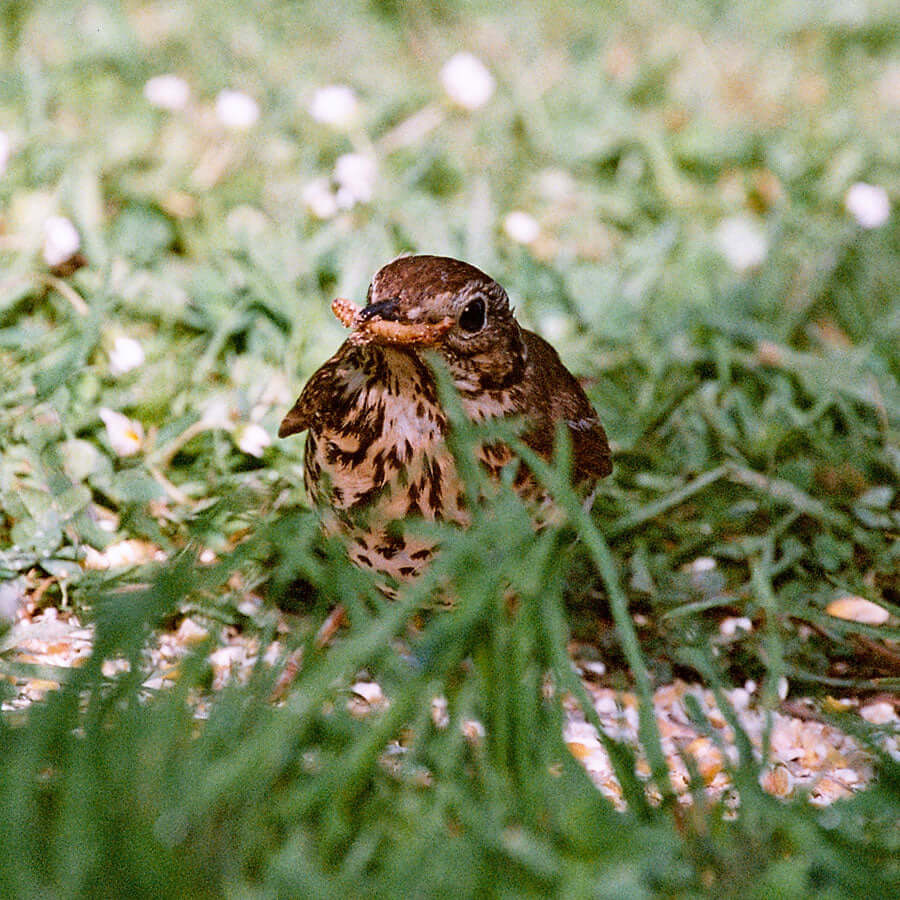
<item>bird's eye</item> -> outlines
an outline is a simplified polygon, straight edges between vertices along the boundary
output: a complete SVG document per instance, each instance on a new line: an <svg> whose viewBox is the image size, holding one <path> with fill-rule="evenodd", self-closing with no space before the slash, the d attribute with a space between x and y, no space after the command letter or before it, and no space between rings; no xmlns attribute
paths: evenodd
<svg viewBox="0 0 900 900"><path fill-rule="evenodd" d="M459 320L459 324L463 331L473 334L479 331L484 327L486 318L486 307L483 298L476 298L467 304L460 315Z"/></svg>

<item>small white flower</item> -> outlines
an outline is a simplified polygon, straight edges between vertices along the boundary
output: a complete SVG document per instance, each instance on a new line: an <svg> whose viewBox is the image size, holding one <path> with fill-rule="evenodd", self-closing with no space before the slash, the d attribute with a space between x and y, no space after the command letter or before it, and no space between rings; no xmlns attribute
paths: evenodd
<svg viewBox="0 0 900 900"><path fill-rule="evenodd" d="M847 210L862 228L871 229L883 226L888 220L890 216L890 201L887 193L883 187L869 184L862 182L852 184L846 193L844 203Z"/></svg>
<svg viewBox="0 0 900 900"><path fill-rule="evenodd" d="M61 265L73 257L78 251L80 247L80 238L77 230L70 220L61 216L51 216L44 221L44 231L43 257L48 266L52 268Z"/></svg>
<svg viewBox="0 0 900 900"><path fill-rule="evenodd" d="M465 109L472 111L484 106L490 99L495 89L495 80L484 64L475 56L467 52L461 52L454 55L441 69L440 76L443 87L453 102Z"/></svg>
<svg viewBox="0 0 900 900"><path fill-rule="evenodd" d="M237 444L240 450L247 454L258 458L262 456L264 451L271 443L271 439L267 431L259 425L254 423L250 423L243 428L239 433L237 437Z"/></svg>
<svg viewBox="0 0 900 900"><path fill-rule="evenodd" d="M740 273L759 267L765 260L768 250L768 242L760 225L749 217L741 215L729 218L720 223L716 231L716 242L720 251L734 270Z"/></svg>
<svg viewBox="0 0 900 900"><path fill-rule="evenodd" d="M106 427L107 436L114 452L123 457L134 455L142 449L144 437L144 430L141 423L106 407L102 407L98 412Z"/></svg>
<svg viewBox="0 0 900 900"><path fill-rule="evenodd" d="M529 244L535 241L540 235L540 227L536 219L527 212L517 210L508 213L504 219L503 226L505 232L510 239L521 244Z"/></svg>
<svg viewBox="0 0 900 900"><path fill-rule="evenodd" d="M153 106L172 111L185 109L190 97L190 88L185 80L175 74L164 74L150 78L145 84L143 91L145 99Z"/></svg>
<svg viewBox="0 0 900 900"><path fill-rule="evenodd" d="M345 85L334 84L323 87L316 90L309 105L310 115L318 122L338 128L345 127L351 124L358 114L358 103L356 94L353 89Z"/></svg>
<svg viewBox="0 0 900 900"><path fill-rule="evenodd" d="M320 178L308 183L302 190L302 200L315 218L324 220L331 218L338 212L338 206L334 191L332 189L328 178Z"/></svg>
<svg viewBox="0 0 900 900"><path fill-rule="evenodd" d="M260 599L251 595L247 595L237 604L236 608L239 613L248 617L252 617L260 613L262 606Z"/></svg>
<svg viewBox="0 0 900 900"><path fill-rule="evenodd" d="M118 521L117 517L102 517L98 519L97 524L100 530L109 533L115 532L118 526Z"/></svg>
<svg viewBox="0 0 900 900"><path fill-rule="evenodd" d="M260 112L258 104L254 99L244 92L226 89L220 92L216 101L216 113L221 123L227 128L237 130L246 130L255 124L259 118Z"/></svg>
<svg viewBox="0 0 900 900"><path fill-rule="evenodd" d="M11 141L7 133L3 131L0 131L0 177L4 174L7 168L9 159L11 155Z"/></svg>
<svg viewBox="0 0 900 900"><path fill-rule="evenodd" d="M116 336L110 355L110 369L113 375L119 376L141 366L145 360L145 355L141 344L134 339L126 336Z"/></svg>
<svg viewBox="0 0 900 900"><path fill-rule="evenodd" d="M339 187L334 196L337 207L342 210L348 210L353 208L357 204L357 200L352 190L345 187Z"/></svg>
<svg viewBox="0 0 900 900"><path fill-rule="evenodd" d="M334 179L338 186L338 196L335 201L340 205L348 203L368 203L373 196L377 171L376 161L372 156L360 153L349 153L341 156L336 160L334 172Z"/></svg>

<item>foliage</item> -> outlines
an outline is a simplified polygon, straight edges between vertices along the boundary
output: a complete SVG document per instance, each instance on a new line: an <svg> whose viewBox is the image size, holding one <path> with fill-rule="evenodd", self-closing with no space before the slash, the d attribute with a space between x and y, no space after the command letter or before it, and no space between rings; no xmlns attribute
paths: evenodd
<svg viewBox="0 0 900 900"><path fill-rule="evenodd" d="M561 740L561 696L587 703L564 650L569 629L601 644L641 694L680 671L716 683L753 676L772 705L783 674L803 691L896 690L895 627L848 624L823 612L835 596L865 595L899 615L900 236L896 213L881 229L860 229L841 204L852 181L874 182L900 198L894 134L898 21L890 3L814 12L787 4L689 4L679 19L662 5L347 4L341 18L327 5L266 4L263 9L66 2L9 7L0 109L13 149L0 191L0 579L30 589L46 578L43 603L71 604L95 625L95 655L27 715L0 719L0 883L8 896L417 896L894 895L898 880L898 766L882 757L876 787L826 810L772 800L757 786L758 764L746 757L733 771L740 806L648 804L626 748L609 745L631 808L618 814L597 794ZM616 446L616 470L587 516L565 489L565 455L540 471L569 520L536 534L516 498L504 487L467 533L446 535L447 551L428 579L389 604L321 538L300 491L301 440L250 454L240 448L248 424L273 432L301 382L342 340L327 304L337 294L360 299L377 267L407 248L455 254L485 268L509 289L523 323L549 336L586 385ZM146 691L139 666L154 629L189 612L272 638L276 604L291 608L303 663L282 707L268 702L280 672L260 663L249 683L209 694L208 646L198 648L169 690ZM349 151L374 153L379 171L373 200L320 221L307 210L305 188ZM439 65L463 44L482 57L499 82L490 107L468 114L442 99ZM162 547L169 561L120 576L83 570L84 545L100 550L125 537ZM304 110L316 87L339 80L361 96L359 120L343 131L313 121ZM66 214L80 231L84 268L49 271L39 256L45 218ZM763 237L764 261L736 272L722 253L722 222L737 217ZM255 96L263 115L250 131L227 131L212 111L217 93L232 87ZM189 80L193 97L183 111L156 110L141 95L146 79L172 70ZM380 680L391 705L360 722L347 707L348 684L363 669ZM125 413L147 430L139 453L119 456L97 412L101 407ZM353 627L326 651L315 645L316 626L335 602L347 603ZM501 227L511 209L527 209L540 222L540 238L523 247ZM147 362L118 376L109 358L119 335L140 339ZM644 703L642 740L660 792L667 794L653 717ZM723 613L751 617L754 632L724 642L717 627ZM453 609L429 613L437 584L452 584ZM434 726L430 700L447 696L450 726ZM106 678L102 661L129 658L132 671ZM240 600L254 590L269 604L248 617ZM701 578L687 564L712 556L718 567ZM476 717L486 735L467 739L461 724ZM461 461L475 435L460 427ZM215 565L198 565L201 548L217 553Z"/></svg>

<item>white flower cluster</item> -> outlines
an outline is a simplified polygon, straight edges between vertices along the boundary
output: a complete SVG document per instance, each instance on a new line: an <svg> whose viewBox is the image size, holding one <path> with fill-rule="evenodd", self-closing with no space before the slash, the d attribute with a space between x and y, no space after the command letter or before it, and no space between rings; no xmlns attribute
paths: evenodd
<svg viewBox="0 0 900 900"><path fill-rule="evenodd" d="M313 119L320 123L337 128L344 128L352 124L358 115L358 102L356 94L350 86L334 84L317 89L314 94L308 108Z"/></svg>
<svg viewBox="0 0 900 900"><path fill-rule="evenodd" d="M141 344L135 339L121 335L116 337L112 349L109 353L110 369L113 375L118 376L140 367L145 362L145 355Z"/></svg>
<svg viewBox="0 0 900 900"><path fill-rule="evenodd" d="M240 429L236 436L238 448L243 452L254 457L258 458L262 457L264 451L272 442L268 433L263 427L256 423L251 422Z"/></svg>
<svg viewBox="0 0 900 900"><path fill-rule="evenodd" d="M371 201L374 191L377 168L375 160L372 156L360 153L349 153L341 156L337 159L334 171L334 179L338 186L337 195L338 206L342 208L350 208L358 203L367 203Z"/></svg>
<svg viewBox="0 0 900 900"><path fill-rule="evenodd" d="M260 109L257 101L245 92L226 88L217 95L215 106L216 115L220 123L226 128L237 131L247 130L256 124L260 116ZM188 83L178 75L167 73L150 78L144 85L143 94L148 103L157 108L169 111L178 111L186 108L190 100L191 92Z"/></svg>
<svg viewBox="0 0 900 900"><path fill-rule="evenodd" d="M171 111L183 110L187 105L190 98L190 87L184 79L174 74L164 74L150 78L145 84L143 91L145 99L154 107Z"/></svg>
<svg viewBox="0 0 900 900"><path fill-rule="evenodd" d="M765 260L768 252L768 242L762 227L756 220L744 215L737 215L722 221L716 230L715 237L718 248L727 261L736 272L743 273L760 267Z"/></svg>
<svg viewBox="0 0 900 900"><path fill-rule="evenodd" d="M451 57L441 70L440 78L445 91L454 103L465 110L473 111L482 107L492 98L495 88L495 79L482 61L469 52L460 52Z"/></svg>
<svg viewBox="0 0 900 900"><path fill-rule="evenodd" d="M139 421L130 419L123 414L105 407L100 407L99 414L106 428L107 438L114 452L121 457L133 456L142 450L144 442L144 430L142 425Z"/></svg>
<svg viewBox="0 0 900 900"><path fill-rule="evenodd" d="M515 242L526 245L533 243L540 235L540 226L536 219L529 213L518 210L514 210L507 214L503 222L503 228L508 237Z"/></svg>
<svg viewBox="0 0 900 900"><path fill-rule="evenodd" d="M375 158L369 154L352 152L340 156L336 161L332 176L316 179L306 185L302 195L305 204L312 215L319 219L330 219L340 210L348 210L359 204L370 203L374 194L377 175L377 164Z"/></svg>
<svg viewBox="0 0 900 900"><path fill-rule="evenodd" d="M371 152L356 151L344 154L337 159L332 174L308 182L302 192L302 201L311 215L320 220L330 219L340 211L371 202L376 187L377 161ZM485 105L493 95L495 88L494 77L483 63L471 53L461 52L450 58L440 71L440 80L450 100L462 109L473 111ZM342 84L329 84L315 90L307 107L310 116L317 122L338 129L348 129L358 120L360 112L359 99L352 87ZM525 213L513 213L507 231L512 239L524 243L529 243L538 237L537 223Z"/></svg>
<svg viewBox="0 0 900 900"><path fill-rule="evenodd" d="M260 458L272 441L268 432L263 426L252 420L242 425L235 423L229 414L228 405L222 398L215 398L208 402L200 418L181 433L168 447L169 455L202 432L219 429L226 431L243 453ZM112 450L120 457L134 456L144 449L145 435L142 423L107 407L99 409L99 415L105 426L107 439ZM125 337L118 338L111 356L111 368L115 375L124 365L134 369L143 362L143 351L137 342Z"/></svg>
<svg viewBox="0 0 900 900"><path fill-rule="evenodd" d="M79 251L81 244L79 233L73 224L68 218L61 216L50 216L44 221L43 257L46 264L52 268L62 265L73 257Z"/></svg>
<svg viewBox="0 0 900 900"><path fill-rule="evenodd" d="M856 182L847 190L844 201L846 209L861 227L865 229L872 229L884 226L890 217L890 202L887 192L883 187L862 182Z"/></svg>
<svg viewBox="0 0 900 900"><path fill-rule="evenodd" d="M244 92L227 89L219 93L216 100L216 113L221 123L228 129L241 131L249 129L259 120L260 110L256 100Z"/></svg>

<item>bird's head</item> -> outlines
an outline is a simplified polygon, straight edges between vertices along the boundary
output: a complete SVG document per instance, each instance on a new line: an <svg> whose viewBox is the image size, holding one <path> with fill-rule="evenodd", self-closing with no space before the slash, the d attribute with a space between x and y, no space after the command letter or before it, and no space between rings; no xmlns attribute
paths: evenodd
<svg viewBox="0 0 900 900"><path fill-rule="evenodd" d="M507 293L497 282L475 267L452 258L422 255L402 257L388 264L376 273L369 288L366 305L358 316L359 325L369 336L369 342L408 347L412 351L431 349L442 355L460 391L503 387L513 378L521 375L525 350L520 329L510 309Z"/></svg>

